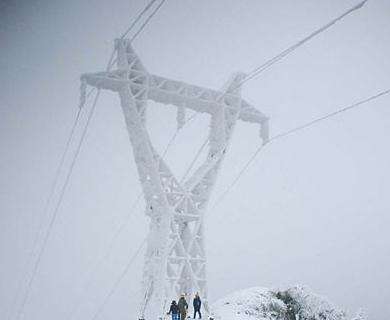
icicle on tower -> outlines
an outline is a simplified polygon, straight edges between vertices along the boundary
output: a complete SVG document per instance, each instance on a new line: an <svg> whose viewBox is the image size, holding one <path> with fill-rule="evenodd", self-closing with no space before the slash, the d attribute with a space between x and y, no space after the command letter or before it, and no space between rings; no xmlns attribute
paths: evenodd
<svg viewBox="0 0 390 320"><path fill-rule="evenodd" d="M240 82L244 78L244 74L235 74L221 91L204 88L154 75L148 72L133 49L128 39L118 39L115 44L117 55L117 70L113 71L83 74L81 78L84 88L88 85L101 89L107 89L118 93L127 128L132 146L136 164L146 204L146 214L150 219L150 226L145 257L145 264L142 283L143 293L139 315L141 319L157 319L165 313L170 301L182 293L190 293L199 292L204 302L204 309L208 314L206 264L203 222L208 202L237 120L241 120L260 124L260 133L264 143L268 138L268 122L265 116L240 97ZM209 148L207 157L191 177L181 184L154 148L144 124L146 119L146 107L149 99L165 105L173 105L177 107L177 118L179 127L183 125L185 120L185 112L187 108L210 115Z"/></svg>

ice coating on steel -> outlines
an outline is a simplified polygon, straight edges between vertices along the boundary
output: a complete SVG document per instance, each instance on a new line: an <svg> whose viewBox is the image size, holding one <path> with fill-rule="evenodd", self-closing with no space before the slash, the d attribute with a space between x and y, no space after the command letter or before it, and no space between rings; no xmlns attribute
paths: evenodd
<svg viewBox="0 0 390 320"><path fill-rule="evenodd" d="M205 245L204 240L204 216L220 167L225 155L237 120L260 124L263 143L268 142L268 119L263 114L241 98L241 82L245 75L241 73L234 74L221 91L201 87L169 79L148 73L127 39L120 39L116 41L117 59L117 70L112 71L83 74L81 80L85 83L96 88L111 90L119 94L123 113L125 119L146 204L146 213L150 219L150 223L143 276L143 295L139 314L140 318L155 319L161 317L172 299L184 292L190 294L198 291L201 295L206 313L208 312ZM146 108L148 99L161 103L173 105L178 108L177 120L179 128L183 126L185 119L185 110L188 108L198 112L210 114L209 149L208 156L191 177L180 183L173 174L166 163L153 147L144 124L146 117Z"/></svg>

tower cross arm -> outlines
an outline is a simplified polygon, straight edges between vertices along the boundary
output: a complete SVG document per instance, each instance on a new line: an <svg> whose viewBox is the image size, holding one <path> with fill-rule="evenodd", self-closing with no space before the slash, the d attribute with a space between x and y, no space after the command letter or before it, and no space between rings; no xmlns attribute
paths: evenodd
<svg viewBox="0 0 390 320"><path fill-rule="evenodd" d="M237 96L233 94L198 86L135 70L131 70L127 72L123 70L117 70L108 72L86 73L81 76L81 80L86 82L88 85L117 92L121 90L125 84L136 90L142 90L146 89L148 99L163 104L189 108L197 112L214 114L215 110L220 107L222 103L229 105L232 99L237 99ZM241 110L238 118L243 121L254 123L264 124L268 119L264 114L250 104L245 100L241 98Z"/></svg>
<svg viewBox="0 0 390 320"><path fill-rule="evenodd" d="M236 95L228 92L224 92L194 85L182 82L155 75L150 75L149 90L148 98L159 103L166 104L170 104L179 107L184 107L189 108L197 112L213 114L218 107L223 103L229 105L232 99L237 99ZM242 107L240 112L239 119L248 122L264 124L263 123L269 119L261 112L246 101L246 100L239 98L241 99Z"/></svg>
<svg viewBox="0 0 390 320"><path fill-rule="evenodd" d="M118 92L122 89L124 85L133 83L131 80L124 79L124 71L120 70L115 70L115 71L88 73L81 75L80 79L85 82L89 85L96 88L101 89L112 90L110 91Z"/></svg>

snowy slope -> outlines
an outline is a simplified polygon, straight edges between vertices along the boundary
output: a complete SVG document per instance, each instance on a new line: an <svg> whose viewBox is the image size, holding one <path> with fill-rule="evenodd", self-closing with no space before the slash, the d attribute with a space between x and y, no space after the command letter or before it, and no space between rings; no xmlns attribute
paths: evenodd
<svg viewBox="0 0 390 320"><path fill-rule="evenodd" d="M274 290L258 287L251 288L232 293L226 297L219 300L213 304L212 309L214 319L233 320L299 320L347 320L346 313L334 306L324 298L313 293L308 288L297 286L295 287L278 290Z"/></svg>
<svg viewBox="0 0 390 320"><path fill-rule="evenodd" d="M273 311L276 310L285 312L287 309L283 302L275 297L271 291L264 288L256 287L254 288L247 289L232 293L226 297L219 300L212 306L213 314L215 319L238 320L255 320L272 319L273 315L277 313Z"/></svg>

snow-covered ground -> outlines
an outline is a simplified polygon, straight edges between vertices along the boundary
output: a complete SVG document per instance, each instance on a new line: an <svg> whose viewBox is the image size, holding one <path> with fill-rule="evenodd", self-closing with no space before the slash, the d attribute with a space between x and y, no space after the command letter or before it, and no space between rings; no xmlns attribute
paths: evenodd
<svg viewBox="0 0 390 320"><path fill-rule="evenodd" d="M213 304L212 309L214 319L231 320L277 320L275 319L285 320L349 320L345 312L333 305L325 298L315 294L305 287L297 286L292 288L271 290L265 288L257 287L241 290L233 293L219 300ZM363 319L363 316L355 316L353 320Z"/></svg>

